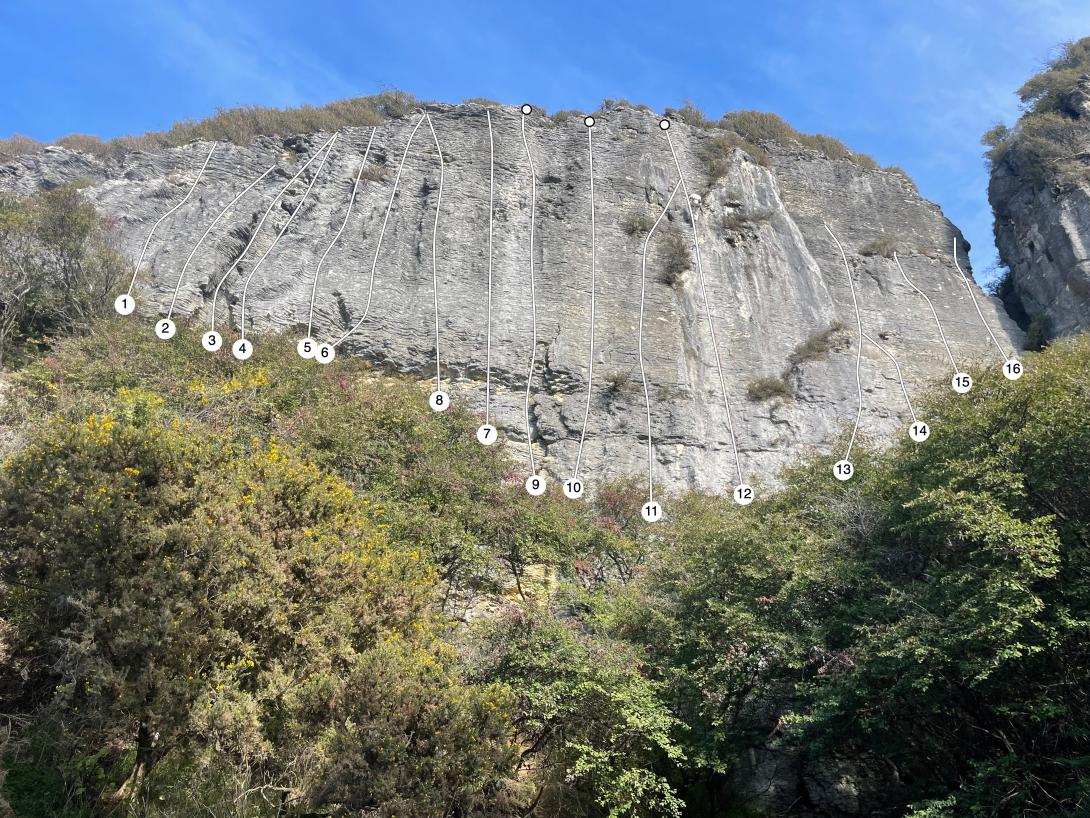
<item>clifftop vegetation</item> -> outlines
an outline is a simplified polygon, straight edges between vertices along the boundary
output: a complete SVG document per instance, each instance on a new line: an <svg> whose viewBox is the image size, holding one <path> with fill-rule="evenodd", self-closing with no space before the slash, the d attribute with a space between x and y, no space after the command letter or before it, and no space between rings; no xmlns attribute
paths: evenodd
<svg viewBox="0 0 1090 818"><path fill-rule="evenodd" d="M1064 180L1079 172L1079 166L1072 161L1085 137L1085 126L1081 127L1075 123L1083 114L1072 102L1072 96L1081 81L1086 81L1090 75L1090 37L1062 45L1060 55L1050 62L1044 70L1028 80L1018 91L1024 112L1013 129L1000 122L981 137L989 160L993 165L1004 161L1016 151L1018 167L1033 184L1041 186L1053 180Z"/></svg>
<svg viewBox="0 0 1090 818"><path fill-rule="evenodd" d="M257 106L222 109L206 119L178 121L169 130L103 140L95 135L73 134L57 138L55 144L101 157L121 156L129 152L172 148L198 140L215 140L247 145L260 136L284 137L302 133L378 125L390 118L404 117L421 103L412 95L402 91L389 91L376 95L339 100L323 105L280 109ZM795 145L815 150L831 159L847 159L868 170L879 168L869 155L851 151L839 139L823 134L806 134L794 128L781 117L773 113L750 110L727 113L716 123L690 102L681 107L666 109L665 114L694 127L722 131L709 156L711 177L715 178L724 152L736 146L742 148L758 163L767 165L769 160L761 143L772 142L787 146ZM44 144L25 136L17 134L0 141L0 162L40 150ZM600 107L602 111L632 104L625 100L605 99ZM564 110L552 114L552 121L560 123L581 112ZM466 102L496 107L500 103L478 98ZM901 175L905 172L897 168L886 168Z"/></svg>

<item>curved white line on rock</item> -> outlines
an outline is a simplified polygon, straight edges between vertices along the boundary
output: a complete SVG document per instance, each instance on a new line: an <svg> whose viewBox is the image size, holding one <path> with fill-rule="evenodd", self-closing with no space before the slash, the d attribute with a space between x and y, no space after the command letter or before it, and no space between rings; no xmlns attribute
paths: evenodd
<svg viewBox="0 0 1090 818"><path fill-rule="evenodd" d="M204 172L217 146L214 142L213 145L196 178L190 187L184 198L162 215L153 226L146 239L135 267L127 293L131 295L148 247L155 231L163 221L174 213L186 203L192 195Z"/></svg>
<svg viewBox="0 0 1090 818"><path fill-rule="evenodd" d="M219 213L194 246L182 267L167 313L166 318L170 320L177 299L184 276L197 251L211 232L227 212L244 196L248 193L270 173L277 167L273 164L239 194Z"/></svg>
<svg viewBox="0 0 1090 818"><path fill-rule="evenodd" d="M292 211L285 223L272 242L249 272L244 282L241 300L240 315L240 337L245 340L246 334L246 303L249 284L256 272L266 260L279 241L284 235L304 205L331 152L337 138L339 134L335 134L328 143L323 156L306 189L298 204Z"/></svg>
<svg viewBox="0 0 1090 818"><path fill-rule="evenodd" d="M426 115L422 113L420 118L412 130L403 152L385 213L374 255L370 274L367 297L363 314L359 320L336 340L332 342L332 346L337 347L346 339L358 330L367 318L372 300L375 273L382 244L394 201L399 185L410 146L418 130L424 121Z"/></svg>
<svg viewBox="0 0 1090 818"><path fill-rule="evenodd" d="M648 467L648 502L654 502L653 489L653 450L650 403L648 387L643 354L643 332L646 290L646 266L648 246L652 236L669 209L678 189L684 185L680 179L675 185L662 210L649 232L643 246L641 268L641 291L638 336L638 358L645 401L648 439L647 447Z"/></svg>
<svg viewBox="0 0 1090 818"><path fill-rule="evenodd" d="M955 236L953 240L953 257L955 265L969 293L972 302L984 326L1004 361L1008 360L1008 356L999 343L990 326L986 320L980 307L968 278L962 270L957 258L957 237Z"/></svg>
<svg viewBox="0 0 1090 818"><path fill-rule="evenodd" d="M861 420L863 405L863 399L861 381L861 365L863 334L861 316L854 281L846 255L842 245L828 225L823 223L824 227L837 246L840 252L851 290L853 305L857 321L858 335L855 374L856 378L858 401L856 416L848 446L843 460L850 460L850 455L855 442Z"/></svg>
<svg viewBox="0 0 1090 818"><path fill-rule="evenodd" d="M933 303L929 297L908 278L903 269L895 251L893 255L895 263L907 284L921 296L924 298L930 308L938 329L947 354L955 373L961 372L957 364Z"/></svg>
<svg viewBox="0 0 1090 818"><path fill-rule="evenodd" d="M587 396L573 479L578 480L589 418L592 396L594 357L595 314L596 308L596 252L593 149L593 127L587 129L588 137L588 157L590 196L590 235L591 239L590 302L590 333L588 359Z"/></svg>
<svg viewBox="0 0 1090 818"><path fill-rule="evenodd" d="M221 277L214 290L212 298L210 318L210 330L215 330L215 314L218 295L227 278L238 266L256 240L264 223L281 197L302 175L313 162L334 139L335 135L329 138L299 169L295 175L283 186L269 204L258 223L245 247L229 266Z"/></svg>
<svg viewBox="0 0 1090 818"><path fill-rule="evenodd" d="M445 165L440 144L429 115L425 110L425 116L436 147L439 163L439 186L437 196L435 215L433 223L432 258L433 288L434 320L436 360L436 392L441 391L440 332L439 308L438 301L437 250L437 233L440 214L444 182Z"/></svg>
<svg viewBox="0 0 1090 818"><path fill-rule="evenodd" d="M711 305L708 297L700 249L700 241L695 216L682 170L668 130L665 130L671 153L677 170L684 195L689 216L693 229L697 271L708 320L711 339L721 390L735 462L739 485L745 484L733 423L731 409L726 387L722 364L715 331Z"/></svg>
<svg viewBox="0 0 1090 818"><path fill-rule="evenodd" d="M328 255L336 244L346 227L355 202L360 181L369 156L369 152L377 129L373 126L361 164L354 182L348 206L341 226L323 253L316 267L312 283L306 337L310 339L313 326L313 317L315 306L317 284L321 270Z"/></svg>

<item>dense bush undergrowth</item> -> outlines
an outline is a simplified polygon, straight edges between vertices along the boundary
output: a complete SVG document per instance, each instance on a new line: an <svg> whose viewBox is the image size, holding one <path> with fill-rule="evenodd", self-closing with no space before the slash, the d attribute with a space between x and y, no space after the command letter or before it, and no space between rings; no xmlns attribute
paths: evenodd
<svg viewBox="0 0 1090 818"><path fill-rule="evenodd" d="M505 451L474 443L475 418L461 408L435 416L418 384L376 375L352 360L324 369L298 359L287 339L267 338L247 365L204 353L186 330L167 345L131 322L111 319L14 375L2 418L28 437L0 471L0 709L10 721L3 792L18 816L106 814L120 805L135 815L699 816L758 810L745 782L753 750L776 749L812 769L846 760L882 784L870 796L872 814L931 816L1082 815L1090 803L1090 457L1090 338L1061 342L1030 358L1018 383L981 371L968 397L938 391L920 406L934 430L928 442L857 454L857 476L845 485L830 478L830 457L803 461L747 509L724 497L695 493L666 499L669 521L653 528L642 522L640 480L604 484L590 503L527 496Z"/></svg>

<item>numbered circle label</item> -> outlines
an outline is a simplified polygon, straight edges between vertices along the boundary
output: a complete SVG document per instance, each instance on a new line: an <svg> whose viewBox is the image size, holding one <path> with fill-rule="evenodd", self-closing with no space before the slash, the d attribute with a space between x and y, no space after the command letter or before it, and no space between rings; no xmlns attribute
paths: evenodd
<svg viewBox="0 0 1090 818"><path fill-rule="evenodd" d="M450 402L449 395L443 391L433 391L429 397L429 405L432 410L436 412L442 412L449 408Z"/></svg>
<svg viewBox="0 0 1090 818"><path fill-rule="evenodd" d="M317 342L313 338L306 337L297 341L297 354L304 359L310 359L315 357L318 346Z"/></svg>
<svg viewBox="0 0 1090 818"><path fill-rule="evenodd" d="M130 294L122 294L117 297L114 302L115 311L120 315L125 316L132 314L135 308L135 300Z"/></svg>
<svg viewBox="0 0 1090 818"><path fill-rule="evenodd" d="M651 501L645 503L641 509L641 517L647 522L652 523L661 520L663 516L663 510L660 504L656 501Z"/></svg>
<svg viewBox="0 0 1090 818"><path fill-rule="evenodd" d="M204 349L210 352L217 352L222 346L222 338L218 332L214 331L209 331L202 336L202 345Z"/></svg>
<svg viewBox="0 0 1090 818"><path fill-rule="evenodd" d="M833 467L833 473L836 478L841 481L848 481L854 476L854 466L849 460L840 460Z"/></svg>
<svg viewBox="0 0 1090 818"><path fill-rule="evenodd" d="M584 484L580 479L574 478L569 478L563 482L563 491L566 497L570 499L578 499L582 497L584 492Z"/></svg>
<svg viewBox="0 0 1090 818"><path fill-rule="evenodd" d="M485 446L494 444L498 437L496 428L489 424L483 424L478 429L476 434L478 442Z"/></svg>
<svg viewBox="0 0 1090 818"><path fill-rule="evenodd" d="M1007 379L1012 381L1017 380L1024 374L1024 366L1018 359L1012 358L1004 363L1002 367L1003 374Z"/></svg>
<svg viewBox="0 0 1090 818"><path fill-rule="evenodd" d="M325 365L333 362L336 356L336 349L331 343L323 343L317 347L313 357L320 364Z"/></svg>
<svg viewBox="0 0 1090 818"><path fill-rule="evenodd" d="M967 373L963 372L955 375L951 382L952 389L957 393L962 394L966 394L972 389L973 383L973 378Z"/></svg>
<svg viewBox="0 0 1090 818"><path fill-rule="evenodd" d="M755 498L755 493L752 487L747 484L743 483L735 487L733 494L734 501L739 505L746 506L753 502Z"/></svg>
<svg viewBox="0 0 1090 818"><path fill-rule="evenodd" d="M253 344L247 339L238 339L232 346L232 353L235 358L241 361L249 359L253 353Z"/></svg>
<svg viewBox="0 0 1090 818"><path fill-rule="evenodd" d="M545 478L540 475L531 475L525 482L526 491L532 496L540 496L546 491L546 483Z"/></svg>
<svg viewBox="0 0 1090 818"><path fill-rule="evenodd" d="M161 319L156 322L155 329L156 336L163 340L168 340L174 337L176 331L176 327L173 321L169 319Z"/></svg>
<svg viewBox="0 0 1090 818"><path fill-rule="evenodd" d="M916 421L909 426L909 435L912 440L918 443L926 441L929 437L931 431L929 426L926 422Z"/></svg>

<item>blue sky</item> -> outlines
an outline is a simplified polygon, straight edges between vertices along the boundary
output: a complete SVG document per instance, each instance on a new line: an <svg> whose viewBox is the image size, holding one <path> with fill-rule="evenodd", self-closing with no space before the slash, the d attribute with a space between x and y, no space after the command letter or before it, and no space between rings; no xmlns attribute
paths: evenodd
<svg viewBox="0 0 1090 818"><path fill-rule="evenodd" d="M22 2L0 1L0 50L9 66L9 80L0 99L0 137L19 132L46 141L74 131L106 137L162 129L178 119L203 117L218 108L247 104L288 106L400 88L426 99L456 101L479 95L514 104L527 100L551 109L595 109L603 97L626 98L660 109L689 99L715 118L728 110L751 108L776 111L801 130L830 133L885 164L902 165L970 238L976 277L986 279L995 258L979 135L995 121L1013 121L1019 111L1013 91L1051 55L1057 43L1090 34L1090 7L1085 0L924 0L712 2L603 2L550 0L522 3L389 2L149 0Z"/></svg>

